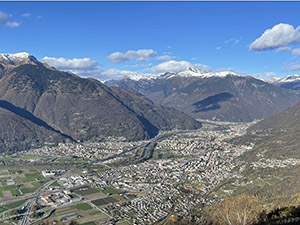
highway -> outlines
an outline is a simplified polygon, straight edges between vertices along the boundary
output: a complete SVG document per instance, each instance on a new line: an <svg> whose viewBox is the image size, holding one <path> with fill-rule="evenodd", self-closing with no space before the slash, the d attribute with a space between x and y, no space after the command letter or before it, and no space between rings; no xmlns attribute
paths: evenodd
<svg viewBox="0 0 300 225"><path fill-rule="evenodd" d="M19 221L18 225L27 225L28 223L29 217L31 213L32 209L32 207L37 199L38 199L41 194L48 186L54 182L55 181L51 180L39 188L25 204L24 209L24 215L23 215L21 220Z"/></svg>

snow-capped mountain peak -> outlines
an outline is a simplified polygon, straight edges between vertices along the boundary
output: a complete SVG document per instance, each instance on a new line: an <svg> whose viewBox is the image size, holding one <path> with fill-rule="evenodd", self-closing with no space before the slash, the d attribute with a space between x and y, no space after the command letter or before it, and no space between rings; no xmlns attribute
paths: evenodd
<svg viewBox="0 0 300 225"><path fill-rule="evenodd" d="M0 63L2 63L6 65L19 65L27 63L33 63L37 64L40 63L35 57L30 55L30 54L26 52L22 52L20 53L10 54L6 53L4 54L0 54Z"/></svg>
<svg viewBox="0 0 300 225"><path fill-rule="evenodd" d="M270 83L278 84L283 83L288 83L300 81L300 75L296 74L293 74L289 75L287 77L281 78L276 77L271 80L270 79Z"/></svg>
<svg viewBox="0 0 300 225"><path fill-rule="evenodd" d="M290 75L282 79L281 82L292 82L299 81L300 79L300 75L295 74L291 74L293 75Z"/></svg>

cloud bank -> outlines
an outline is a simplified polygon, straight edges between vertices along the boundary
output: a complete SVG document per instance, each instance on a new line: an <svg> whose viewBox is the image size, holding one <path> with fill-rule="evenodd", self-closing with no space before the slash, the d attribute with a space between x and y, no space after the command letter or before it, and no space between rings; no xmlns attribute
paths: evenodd
<svg viewBox="0 0 300 225"><path fill-rule="evenodd" d="M65 71L70 71L78 75L86 77L91 76L96 77L100 75L102 71L102 70L97 62L92 60L89 58L78 58L68 59L60 57L61 58L49 57L45 56L41 61L46 63L60 70Z"/></svg>

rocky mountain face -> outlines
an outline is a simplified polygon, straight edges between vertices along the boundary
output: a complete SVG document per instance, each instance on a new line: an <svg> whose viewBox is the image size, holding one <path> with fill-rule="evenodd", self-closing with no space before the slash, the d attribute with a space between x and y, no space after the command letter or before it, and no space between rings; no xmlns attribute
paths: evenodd
<svg viewBox="0 0 300 225"><path fill-rule="evenodd" d="M175 110L157 105L145 97L133 91L119 88L110 88L93 79L84 79L66 72L62 72L41 63L32 56L26 53L0 55L0 100L1 130L0 139L4 146L10 146L10 148L21 145L22 141L29 142L59 142L63 140L78 140L82 141L95 140L108 136L123 137L129 140L140 140L154 137L160 129L167 130L176 128L181 129L195 129L200 128L201 124L190 117ZM1 150L6 150L0 146ZM14 138L6 138L9 136Z"/></svg>
<svg viewBox="0 0 300 225"><path fill-rule="evenodd" d="M131 77L126 77L110 84L110 86L114 86L132 88L145 95L155 102L162 105L172 107L193 117L199 119L204 119L239 122L246 122L261 119L272 114L283 110L291 106L300 100L300 94L296 91L284 89L269 83L254 78L250 76L244 76L229 72L221 72L217 73L203 72L193 68L188 68L180 73L168 73L156 78L138 79L134 79Z"/></svg>

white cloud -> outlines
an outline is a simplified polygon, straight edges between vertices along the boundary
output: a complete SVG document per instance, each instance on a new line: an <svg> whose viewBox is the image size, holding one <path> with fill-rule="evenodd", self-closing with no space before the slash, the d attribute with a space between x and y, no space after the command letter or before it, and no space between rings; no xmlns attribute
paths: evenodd
<svg viewBox="0 0 300 225"><path fill-rule="evenodd" d="M295 48L297 49L293 49L292 52L293 55L300 57L300 48Z"/></svg>
<svg viewBox="0 0 300 225"><path fill-rule="evenodd" d="M276 52L289 51L291 51L291 48L286 46L284 47L278 47L280 48L276 49Z"/></svg>
<svg viewBox="0 0 300 225"><path fill-rule="evenodd" d="M20 24L20 23L13 21L8 20L13 16L11 15L0 11L0 25L3 26L7 26L13 28L15 28L19 26Z"/></svg>
<svg viewBox="0 0 300 225"><path fill-rule="evenodd" d="M193 64L187 61L181 61L169 60L171 61L161 63L153 67L152 68L153 71L158 73L171 72L178 72L184 70L188 67L194 67L202 71L210 71L211 69L211 68L205 65L199 64Z"/></svg>
<svg viewBox="0 0 300 225"><path fill-rule="evenodd" d="M22 17L30 17L32 15L29 13L24 13L23 12Z"/></svg>
<svg viewBox="0 0 300 225"><path fill-rule="evenodd" d="M231 38L223 42L226 44L232 43L237 44L243 39L241 38L239 39Z"/></svg>
<svg viewBox="0 0 300 225"><path fill-rule="evenodd" d="M157 56L157 59L160 60L164 60L165 61L170 60L176 57L174 56L167 55L163 55L161 56Z"/></svg>
<svg viewBox="0 0 300 225"><path fill-rule="evenodd" d="M277 74L273 72L266 72L262 73L252 74L253 77L261 79L267 79L265 80L271 79L277 76Z"/></svg>
<svg viewBox="0 0 300 225"><path fill-rule="evenodd" d="M108 59L115 63L122 63L131 59L135 59L137 61L146 61L150 59L152 57L156 56L156 52L154 50L150 49L141 49L136 51L134 50L130 50L125 53L117 52L112 53L112 54L107 57Z"/></svg>
<svg viewBox="0 0 300 225"><path fill-rule="evenodd" d="M13 28L19 27L20 25L20 23L14 21L12 22L8 22L7 21L6 26Z"/></svg>
<svg viewBox="0 0 300 225"><path fill-rule="evenodd" d="M282 69L285 73L286 72L300 70L300 64L294 63L288 63L290 64L285 64Z"/></svg>
<svg viewBox="0 0 300 225"><path fill-rule="evenodd" d="M122 63L129 60L129 58L125 56L125 54L119 52L115 52L113 53L106 58L108 59L115 63Z"/></svg>
<svg viewBox="0 0 300 225"><path fill-rule="evenodd" d="M215 69L215 72L231 72L241 75L246 75L246 73L242 71L237 70L233 68L229 67L225 68L227 67L225 67L221 68Z"/></svg>
<svg viewBox="0 0 300 225"><path fill-rule="evenodd" d="M70 71L78 75L86 77L90 76L95 77L99 76L102 71L102 70L97 62L92 60L89 58L78 58L68 59L60 57L61 58L49 57L45 56L41 61L46 63L60 70L65 71Z"/></svg>
<svg viewBox="0 0 300 225"><path fill-rule="evenodd" d="M217 46L216 49L216 50L220 50L222 47L221 46Z"/></svg>
<svg viewBox="0 0 300 225"><path fill-rule="evenodd" d="M38 20L43 18L43 16L39 15L41 16L37 16L36 19L38 19Z"/></svg>
<svg viewBox="0 0 300 225"><path fill-rule="evenodd" d="M257 38L250 46L250 50L258 51L269 50L274 49L280 47L284 47L291 44L296 44L300 43L300 26L295 29L292 25L281 23L276 25L271 29L268 29L263 33L261 37Z"/></svg>

